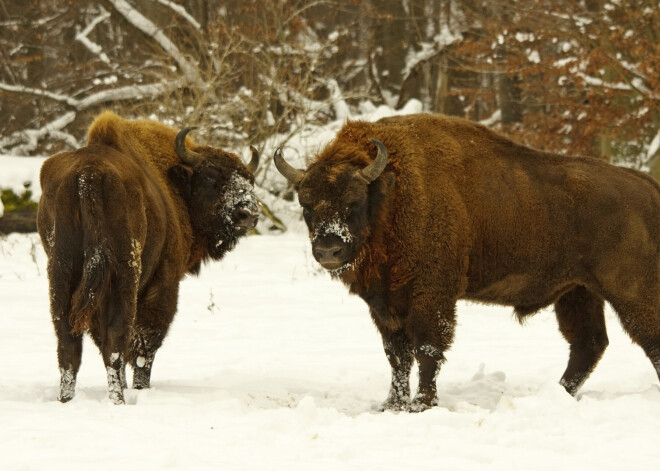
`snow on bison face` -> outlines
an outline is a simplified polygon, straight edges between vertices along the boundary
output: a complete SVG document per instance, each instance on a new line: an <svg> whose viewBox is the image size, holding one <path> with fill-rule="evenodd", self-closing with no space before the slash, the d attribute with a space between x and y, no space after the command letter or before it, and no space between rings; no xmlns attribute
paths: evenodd
<svg viewBox="0 0 660 471"><path fill-rule="evenodd" d="M198 146L193 149L186 148L184 143L185 135L191 128L186 128L178 134L175 145L177 154L185 165L178 165L170 169L170 175L177 183L188 204L192 224L198 234L206 238L210 257L217 260L234 247L239 239L255 227L259 216L259 209L253 189L254 183L254 172L257 168L259 157L256 149L252 148L252 160L247 166L234 154L208 146Z"/></svg>

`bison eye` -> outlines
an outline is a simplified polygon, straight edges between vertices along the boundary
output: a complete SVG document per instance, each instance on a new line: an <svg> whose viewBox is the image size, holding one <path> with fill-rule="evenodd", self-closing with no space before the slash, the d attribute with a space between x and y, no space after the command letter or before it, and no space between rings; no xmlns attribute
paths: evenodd
<svg viewBox="0 0 660 471"><path fill-rule="evenodd" d="M308 227L311 227L311 212L308 207L303 206L303 217Z"/></svg>
<svg viewBox="0 0 660 471"><path fill-rule="evenodd" d="M210 187L215 185L216 181L212 176L206 175L202 175L201 178L201 184L205 186Z"/></svg>

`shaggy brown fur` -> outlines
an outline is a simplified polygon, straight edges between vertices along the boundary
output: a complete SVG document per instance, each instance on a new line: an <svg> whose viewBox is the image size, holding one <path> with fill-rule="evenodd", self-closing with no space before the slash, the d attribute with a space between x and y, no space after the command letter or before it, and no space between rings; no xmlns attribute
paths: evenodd
<svg viewBox="0 0 660 471"><path fill-rule="evenodd" d="M660 375L660 189L657 183L642 172L616 167L596 159L562 156L523 147L483 126L465 120L439 115L422 114L382 119L376 123L348 122L295 183L309 228L315 258L365 300L383 339L384 347L392 369L392 386L384 408L409 408L409 375L414 359L418 362L421 382L411 409L425 409L436 402L436 376L454 337L456 304L459 299L514 306L519 320L553 303L561 332L570 345L569 363L560 383L574 395L598 363L608 343L603 313L604 299L612 304L630 338L642 347ZM355 173L372 163L378 151L369 138L381 140L389 154L386 169L370 184Z"/></svg>
<svg viewBox="0 0 660 471"><path fill-rule="evenodd" d="M188 137L187 146L205 158L195 166L183 163L175 150L176 130L157 122L125 120L110 112L104 112L94 121L88 133L88 145L76 151L55 155L44 163L40 174L43 192L38 209L38 228L48 259L51 311L58 342L58 360L61 374L60 399L63 403L73 398L82 350L82 334L87 330L101 351L108 375L109 396L116 403L124 403L123 390L126 386L124 362L133 367L133 387L149 388L152 364L176 311L179 281L188 272L197 273L202 261L208 258L219 259L256 223L258 210L252 188L254 178L238 157L218 149L195 145Z"/></svg>

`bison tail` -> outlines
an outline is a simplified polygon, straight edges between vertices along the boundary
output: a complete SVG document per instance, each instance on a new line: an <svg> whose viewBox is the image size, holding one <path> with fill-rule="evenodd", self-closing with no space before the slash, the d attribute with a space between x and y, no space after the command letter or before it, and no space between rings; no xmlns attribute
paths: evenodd
<svg viewBox="0 0 660 471"><path fill-rule="evenodd" d="M82 334L91 324L92 315L97 312L110 287L110 281L109 264L108 259L102 248L96 247L91 250L86 250L85 255L81 282L73 296L70 323L72 327L72 332Z"/></svg>
<svg viewBox="0 0 660 471"><path fill-rule="evenodd" d="M81 281L73 295L70 316L70 323L73 333L82 333L90 327L93 316L102 309L109 292L112 273L112 255L107 236L107 229L103 207L102 191L103 187L103 176L90 168L81 170L78 176L78 187L80 202L80 215L82 230L82 242L84 253Z"/></svg>

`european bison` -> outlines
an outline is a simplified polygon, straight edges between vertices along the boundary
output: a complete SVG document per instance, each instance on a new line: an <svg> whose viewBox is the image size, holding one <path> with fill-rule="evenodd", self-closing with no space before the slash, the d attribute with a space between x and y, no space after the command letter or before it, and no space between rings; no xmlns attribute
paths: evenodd
<svg viewBox="0 0 660 471"><path fill-rule="evenodd" d="M296 188L316 260L366 301L382 339L392 371L391 389L383 408L421 410L436 404L436 377L455 333L455 305L459 299L513 306L519 321L553 303L561 332L570 345L569 361L560 383L574 396L599 361L608 343L604 318L604 300L610 302L631 339L642 347L660 376L660 186L647 175L633 170L616 167L596 159L563 156L524 147L474 122L440 115L420 114L382 119L377 122L348 122L303 172L288 165L278 148L274 157L277 168ZM419 390L410 405L409 376L414 359L419 367Z"/></svg>
<svg viewBox="0 0 660 471"><path fill-rule="evenodd" d="M219 149L195 144L186 136L190 127L179 132L159 122L125 120L109 111L96 118L89 129L87 146L75 151L56 154L43 164L40 177L43 192L38 209L38 230L48 257L51 313L58 341L58 359L61 377L59 400L65 403L74 397L76 377L81 361L83 333L87 331L101 351L107 374L109 397L116 404L124 403L125 363L133 367L133 388L149 388L154 357L176 312L179 282L186 273L198 274L202 260L221 258L236 245L237 239L253 229L258 218L258 205L252 189L259 156L254 148L251 163L246 167L237 156Z"/></svg>

